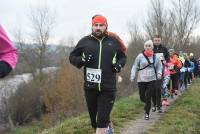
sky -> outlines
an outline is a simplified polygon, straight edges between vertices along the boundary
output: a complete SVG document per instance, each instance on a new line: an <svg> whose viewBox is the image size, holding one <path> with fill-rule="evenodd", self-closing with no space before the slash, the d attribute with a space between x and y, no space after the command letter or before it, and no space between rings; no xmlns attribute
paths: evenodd
<svg viewBox="0 0 200 134"><path fill-rule="evenodd" d="M18 29L22 30L24 34L28 33L28 27L30 27L30 24L28 20L28 14L30 11L30 7L35 7L40 6L46 4L49 9L54 13L56 22L53 29L51 37L51 43L59 43L60 40L66 40L71 37L75 38L75 41L79 39L83 36L89 34L91 31L91 17L96 14L102 14L107 18L108 22L108 27L109 31L115 32L120 36L126 41L129 39L127 22L134 22L138 24L142 27L142 23L147 17L150 5L150 0L1 0L0 17L0 21L1 25L5 28L12 40L16 40L13 33ZM169 4L169 0L165 0L165 4L167 5ZM200 28L194 33L200 33Z"/></svg>

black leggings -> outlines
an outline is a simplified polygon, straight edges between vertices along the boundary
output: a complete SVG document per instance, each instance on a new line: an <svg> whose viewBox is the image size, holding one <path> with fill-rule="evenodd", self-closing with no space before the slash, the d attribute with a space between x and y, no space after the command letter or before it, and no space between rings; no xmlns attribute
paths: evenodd
<svg viewBox="0 0 200 134"><path fill-rule="evenodd" d="M185 73L184 80L184 85L186 89L187 87L188 79L189 75L188 77L189 74L187 70Z"/></svg>
<svg viewBox="0 0 200 134"><path fill-rule="evenodd" d="M116 91L102 91L100 92L96 90L98 89L85 89L85 96L88 109L91 121L91 124L93 128L104 128L108 127L108 126L110 122L110 115L112 108L113 107L116 95Z"/></svg>
<svg viewBox="0 0 200 134"><path fill-rule="evenodd" d="M178 88L179 80L179 73L176 73L171 75L172 87L172 93L176 92L174 91L177 90L178 90L179 86Z"/></svg>
<svg viewBox="0 0 200 134"><path fill-rule="evenodd" d="M155 83L155 88L153 88L152 93L152 97L153 105L159 107L163 106L161 104L161 92L162 80L160 79L161 80L156 80Z"/></svg>
<svg viewBox="0 0 200 134"><path fill-rule="evenodd" d="M151 106L151 103L152 93L155 86L155 81L151 81L149 82L138 82L139 91L140 99L141 101L145 103L145 104L144 108L145 112L149 114Z"/></svg>
<svg viewBox="0 0 200 134"><path fill-rule="evenodd" d="M12 69L10 65L7 63L3 61L0 61L0 78L4 78L6 76L10 73Z"/></svg>

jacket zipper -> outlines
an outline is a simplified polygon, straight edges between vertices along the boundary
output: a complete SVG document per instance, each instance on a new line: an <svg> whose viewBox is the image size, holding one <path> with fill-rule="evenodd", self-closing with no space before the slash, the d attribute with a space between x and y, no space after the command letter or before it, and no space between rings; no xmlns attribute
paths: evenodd
<svg viewBox="0 0 200 134"><path fill-rule="evenodd" d="M100 40L94 36L92 35L90 36L94 37L97 41L98 39L100 46L99 55L99 59L98 68L99 70L101 66L101 62L102 48L102 42L105 37L104 37ZM98 90L101 91L100 84L99 82L98 85Z"/></svg>

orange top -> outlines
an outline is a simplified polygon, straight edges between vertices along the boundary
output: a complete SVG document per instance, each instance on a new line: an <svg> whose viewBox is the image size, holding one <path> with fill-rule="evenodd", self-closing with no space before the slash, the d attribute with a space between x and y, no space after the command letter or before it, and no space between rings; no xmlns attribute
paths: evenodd
<svg viewBox="0 0 200 134"><path fill-rule="evenodd" d="M172 55L170 58L170 62L176 67L179 69L183 68L182 67L182 62L179 60L177 55ZM171 73L171 74L175 74L176 72L176 70L172 70Z"/></svg>

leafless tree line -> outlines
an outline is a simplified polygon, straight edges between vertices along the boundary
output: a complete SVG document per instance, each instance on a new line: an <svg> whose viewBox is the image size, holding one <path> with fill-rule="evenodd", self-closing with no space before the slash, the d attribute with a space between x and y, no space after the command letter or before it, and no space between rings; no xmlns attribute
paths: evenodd
<svg viewBox="0 0 200 134"><path fill-rule="evenodd" d="M165 5L164 0L151 0L151 7L150 7L148 12L146 21L144 23L144 27L143 27L147 34L146 38L151 39L152 39L154 35L160 35L162 38L162 43L166 45L171 48L176 48L180 50L181 48L182 47L190 44L190 40L192 35L192 33L197 26L198 26L200 19L200 12L199 7L197 3L199 1L195 0L172 0L172 5L166 8ZM136 23L136 25L128 25L130 31L129 31L131 38L131 40L135 41L137 37L138 39L139 28Z"/></svg>

